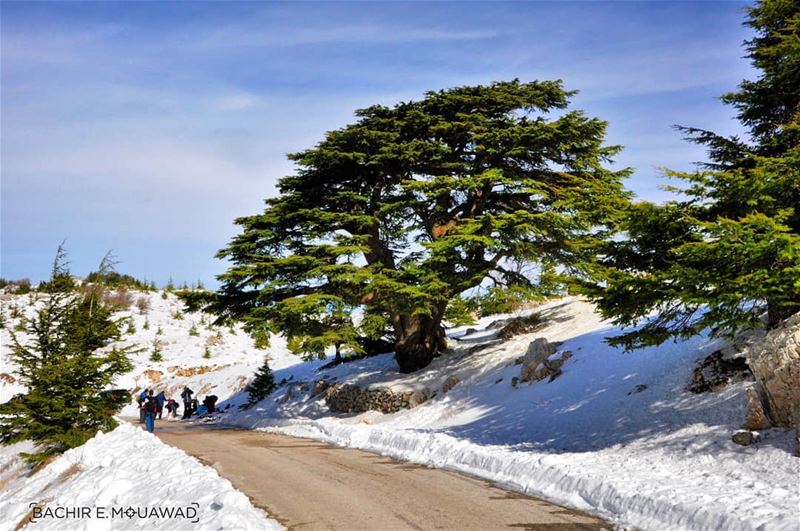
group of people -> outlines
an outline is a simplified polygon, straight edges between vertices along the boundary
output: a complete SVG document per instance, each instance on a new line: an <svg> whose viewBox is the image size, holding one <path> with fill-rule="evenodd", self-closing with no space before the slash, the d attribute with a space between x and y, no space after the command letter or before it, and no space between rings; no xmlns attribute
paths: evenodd
<svg viewBox="0 0 800 531"><path fill-rule="evenodd" d="M140 417L139 422L144 423L148 432L153 433L156 418L161 419L164 408L173 418L177 417L177 413L180 406L173 398L167 398L163 390L155 396L152 389L143 389L139 395L137 401L139 405ZM210 414L216 412L216 402L218 398L216 395L208 395L203 401L203 405L199 406L197 398L193 398L194 392L186 385L180 395L183 402L183 414L182 419L188 419L195 414Z"/></svg>

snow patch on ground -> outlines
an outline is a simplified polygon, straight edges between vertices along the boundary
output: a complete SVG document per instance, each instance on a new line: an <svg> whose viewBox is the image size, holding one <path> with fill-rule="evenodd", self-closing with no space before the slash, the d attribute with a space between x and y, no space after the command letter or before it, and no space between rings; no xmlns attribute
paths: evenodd
<svg viewBox="0 0 800 531"><path fill-rule="evenodd" d="M251 505L249 499L211 469L179 450L164 444L154 436L136 427L124 423L110 433L99 434L82 446L67 452L30 476L28 468L16 455L22 451L30 451L31 445L26 443L0 448L0 484L2 488L0 499L0 519L6 529L13 529L28 516L31 503L41 502L43 509L88 507L92 518L39 518L32 527L51 530L110 529L247 529L280 530L282 526ZM126 509L130 507L144 512L151 508L196 508L196 518L168 517L110 517L114 508ZM104 512L109 518L97 518L97 508L105 508ZM193 516L189 510L185 509L185 516Z"/></svg>
<svg viewBox="0 0 800 531"><path fill-rule="evenodd" d="M465 337L459 329L451 333L463 341L452 353L436 359L428 368L411 375L400 374L390 354L319 370L320 363L289 365L275 374L290 381L251 410L228 413L222 421L240 426L318 439L344 446L358 448L413 462L472 474L520 491L602 515L616 523L648 529L798 529L800 459L792 456L791 434L780 430L766 431L760 444L744 448L729 440L744 418L745 384L736 384L716 393L694 395L685 390L695 363L721 345L704 337L628 353L609 346L603 340L617 331L595 314L592 304L569 298L538 309L548 323L542 330L497 344L485 328L497 315L477 323L478 332ZM372 411L354 416L332 415L323 399L302 391L321 378L334 383L353 383L365 387L388 387L395 391L425 389L437 395L417 408L386 415ZM573 352L558 379L511 386L511 380L521 372L514 359L524 354L528 344L538 336L559 343L558 352ZM443 381L452 374L460 382L447 393L442 392Z"/></svg>

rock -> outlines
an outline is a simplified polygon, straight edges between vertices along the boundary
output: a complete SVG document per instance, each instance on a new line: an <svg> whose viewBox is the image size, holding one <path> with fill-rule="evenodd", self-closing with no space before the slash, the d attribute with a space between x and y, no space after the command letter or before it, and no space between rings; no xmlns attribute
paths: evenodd
<svg viewBox="0 0 800 531"><path fill-rule="evenodd" d="M408 408L414 408L418 406L427 401L428 397L426 391L416 391L411 393L407 400Z"/></svg>
<svg viewBox="0 0 800 531"><path fill-rule="evenodd" d="M464 336L467 336L475 333L478 331L474 328L469 328L465 331Z"/></svg>
<svg viewBox="0 0 800 531"><path fill-rule="evenodd" d="M323 379L315 381L311 396L315 397L323 393L328 390L331 386L331 384Z"/></svg>
<svg viewBox="0 0 800 531"><path fill-rule="evenodd" d="M446 379L441 388L443 393L447 393L456 385L461 381L454 375L449 375Z"/></svg>
<svg viewBox="0 0 800 531"><path fill-rule="evenodd" d="M520 380L524 382L536 379L537 368L551 356L556 351L556 347L553 343L548 342L546 338L537 338L529 344L526 354L522 358L522 366L520 374Z"/></svg>
<svg viewBox="0 0 800 531"><path fill-rule="evenodd" d="M718 391L733 382L748 378L750 374L747 361L743 358L724 359L722 351L718 350L702 360L694 370L688 390L697 394L701 393Z"/></svg>
<svg viewBox="0 0 800 531"><path fill-rule="evenodd" d="M634 390L627 393L627 395L631 395L635 393L640 393L647 389L647 385L643 384L637 384Z"/></svg>
<svg viewBox="0 0 800 531"><path fill-rule="evenodd" d="M502 382L503 380L503 378L500 378L496 380L495 383L496 384L498 384Z"/></svg>
<svg viewBox="0 0 800 531"><path fill-rule="evenodd" d="M533 314L526 316L513 318L507 321L497 334L500 339L507 340L514 336L532 332L538 329L544 324L541 318L538 314Z"/></svg>
<svg viewBox="0 0 800 531"><path fill-rule="evenodd" d="M800 313L787 319L776 328L767 333L765 337L750 345L747 351L748 363L757 383L756 389L764 407L764 411L772 426L781 427L795 427L794 409L800 402Z"/></svg>
<svg viewBox="0 0 800 531"><path fill-rule="evenodd" d="M760 441L761 438L759 433L746 430L739 430L733 434L732 439L734 443L744 446L748 446Z"/></svg>
<svg viewBox="0 0 800 531"><path fill-rule="evenodd" d="M760 430L769 428L771 425L760 396L754 386L747 389L747 412L745 421L743 427L748 430Z"/></svg>
<svg viewBox="0 0 800 531"><path fill-rule="evenodd" d="M519 383L519 378L515 376L513 378L512 376L511 384L513 388L517 388Z"/></svg>
<svg viewBox="0 0 800 531"><path fill-rule="evenodd" d="M501 328L509 321L506 319L499 319L494 321L493 321L488 325L487 325L486 329L494 329Z"/></svg>

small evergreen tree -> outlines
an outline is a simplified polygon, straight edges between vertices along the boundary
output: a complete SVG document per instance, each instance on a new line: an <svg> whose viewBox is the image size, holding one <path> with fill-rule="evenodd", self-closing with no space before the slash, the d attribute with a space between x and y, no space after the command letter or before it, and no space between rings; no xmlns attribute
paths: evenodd
<svg viewBox="0 0 800 531"><path fill-rule="evenodd" d="M154 339L152 343L152 348L150 357L150 361L155 362L159 362L163 360L162 351L162 342L158 339Z"/></svg>
<svg viewBox="0 0 800 531"><path fill-rule="evenodd" d="M29 343L23 344L12 334L13 343L10 358L16 363L19 380L27 389L26 393L0 406L0 442L7 444L27 439L37 444L37 453L23 455L30 463L40 463L49 456L83 444L99 430L109 431L117 425L113 417L116 412L101 396L101 392L111 384L116 376L133 369L126 356L130 348L107 348L108 341L120 340L122 319L112 319L112 310L105 306L94 292L70 293L54 289L36 314L27 324L27 332L33 337ZM69 277L62 245L57 254L49 287L64 286L63 280Z"/></svg>
<svg viewBox="0 0 800 531"><path fill-rule="evenodd" d="M199 333L197 327L195 323L192 323L192 325L189 330L188 333L189 336L199 336Z"/></svg>
<svg viewBox="0 0 800 531"><path fill-rule="evenodd" d="M149 318L146 318L144 324L143 323L143 328L144 330L148 330L150 329Z"/></svg>
<svg viewBox="0 0 800 531"><path fill-rule="evenodd" d="M204 349L203 359L210 359L211 357L211 351L209 346L207 344Z"/></svg>
<svg viewBox="0 0 800 531"><path fill-rule="evenodd" d="M266 359L263 364L256 373L254 378L247 386L245 390L248 394L248 400L242 409L247 409L253 406L268 396L276 388L273 374Z"/></svg>

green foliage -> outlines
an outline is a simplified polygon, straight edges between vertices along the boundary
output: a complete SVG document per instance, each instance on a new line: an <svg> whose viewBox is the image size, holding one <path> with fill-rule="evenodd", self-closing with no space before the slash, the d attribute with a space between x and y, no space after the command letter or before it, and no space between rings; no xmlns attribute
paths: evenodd
<svg viewBox="0 0 800 531"><path fill-rule="evenodd" d="M472 299L465 298L459 295L450 300L445 311L444 318L451 326L456 327L475 324L476 302Z"/></svg>
<svg viewBox="0 0 800 531"><path fill-rule="evenodd" d="M134 289L144 291L151 291L151 286L147 280L140 280L130 275L118 273L115 269L119 262L110 250L104 257L97 271L92 272L87 275L85 279L85 284L97 284L113 288L123 288Z"/></svg>
<svg viewBox="0 0 800 531"><path fill-rule="evenodd" d="M176 320L183 320L184 316L184 313L180 310L176 310L176 311L171 313L171 317Z"/></svg>
<svg viewBox="0 0 800 531"><path fill-rule="evenodd" d="M162 356L163 348L163 343L158 339L154 339L152 343L152 348L150 357L150 361L154 362L158 362L163 360L163 354Z"/></svg>
<svg viewBox="0 0 800 531"><path fill-rule="evenodd" d="M144 323L143 326L143 330L149 330L150 328L149 318L146 318Z"/></svg>
<svg viewBox="0 0 800 531"><path fill-rule="evenodd" d="M14 293L20 295L27 294L31 293L33 289L31 283L29 279L26 278L11 282L13 283L10 285L14 287Z"/></svg>
<svg viewBox="0 0 800 531"><path fill-rule="evenodd" d="M112 383L116 376L133 368L127 358L128 348L107 347L108 342L120 340L122 321L113 319L111 311L93 293L67 293L54 290L27 325L27 332L33 339L24 345L12 334L13 345L10 356L17 366L18 380L28 389L26 393L0 406L0 442L8 444L27 439L37 443L37 453L23 455L30 463L40 463L48 457L82 444L100 430L111 430L117 425L112 416L117 412L101 398L101 392ZM49 285L53 287L66 285L52 281L64 274L64 270L54 268L54 276Z"/></svg>
<svg viewBox="0 0 800 531"><path fill-rule="evenodd" d="M270 336L269 331L266 327L262 326L253 330L251 333L251 337L253 338L255 348L260 349L265 349L269 348L270 344Z"/></svg>
<svg viewBox="0 0 800 531"><path fill-rule="evenodd" d="M211 353L210 348L207 344L204 349L204 351L203 358L208 359L212 358L211 357Z"/></svg>
<svg viewBox="0 0 800 531"><path fill-rule="evenodd" d="M132 335L136 333L136 329L134 321L132 318L128 318L130 319L127 319L127 327L125 333L128 335Z"/></svg>
<svg viewBox="0 0 800 531"><path fill-rule="evenodd" d="M273 374L266 359L263 364L256 373L254 378L244 390L249 394L247 403L241 409L248 409L267 397L276 387Z"/></svg>
<svg viewBox="0 0 800 531"><path fill-rule="evenodd" d="M156 331L155 335L163 335L163 330L160 324L159 324Z"/></svg>
<svg viewBox="0 0 800 531"><path fill-rule="evenodd" d="M743 329L763 326L764 312L767 326L772 326L800 309L800 111L800 5L789 0L764 0L749 8L748 24L758 35L746 44L749 56L761 76L755 81L742 81L738 92L727 94L721 99L737 108L739 120L748 128L753 144L693 128L681 128L691 140L707 147L711 161L694 172L667 172L685 185L673 188L687 198L659 206L647 203L634 204L617 227L625 237L607 242L602 249L604 260L595 272L599 281L585 290L596 300L603 314L623 325L632 325L655 311L659 316L648 321L642 328L611 339L611 343L633 348L660 343L672 336L689 337L707 328L715 335L731 336Z"/></svg>
<svg viewBox="0 0 800 531"><path fill-rule="evenodd" d="M69 270L69 263L67 259L67 253L63 242L58 246L52 266L50 280L40 283L38 288L40 292L49 293L68 293L75 290L76 286ZM18 289L17 293L21 293Z"/></svg>
<svg viewBox="0 0 800 531"><path fill-rule="evenodd" d="M296 351L318 357L328 347L358 350L361 333L348 318L355 311L381 316L391 326L399 366L406 371L423 368L446 343L442 323L452 299L491 278L503 285L524 285L532 281L508 266L513 262L559 265L567 275L584 275L592 259L591 241L604 237L604 229L628 201L620 181L629 171L611 171L604 166L620 148L602 145L606 123L567 108L571 94L553 81L523 83L516 81L427 92L422 100L358 110L356 123L329 133L316 147L290 156L298 170L279 181L279 197L268 199L265 212L236 220L243 229L219 255L233 264L220 278L222 286L216 296L207 297L207 308L225 319L242 320L245 326L266 326L287 333Z"/></svg>
<svg viewBox="0 0 800 531"><path fill-rule="evenodd" d="M161 297L163 300L167 300L168 298L168 292L166 291L162 291L161 296Z"/></svg>
<svg viewBox="0 0 800 531"><path fill-rule="evenodd" d="M192 325L189 330L188 333L189 336L199 336L199 333L197 327L195 323L192 323Z"/></svg>

